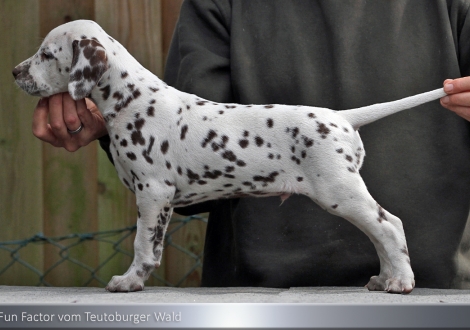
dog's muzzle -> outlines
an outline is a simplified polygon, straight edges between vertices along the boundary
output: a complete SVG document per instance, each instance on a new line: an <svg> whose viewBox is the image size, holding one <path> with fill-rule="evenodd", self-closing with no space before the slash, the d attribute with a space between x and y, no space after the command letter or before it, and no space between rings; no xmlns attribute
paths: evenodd
<svg viewBox="0 0 470 330"><path fill-rule="evenodd" d="M12 69L12 73L15 79L16 84L27 93L34 96L41 96L37 88L37 85L33 78L29 72L30 64L21 64Z"/></svg>

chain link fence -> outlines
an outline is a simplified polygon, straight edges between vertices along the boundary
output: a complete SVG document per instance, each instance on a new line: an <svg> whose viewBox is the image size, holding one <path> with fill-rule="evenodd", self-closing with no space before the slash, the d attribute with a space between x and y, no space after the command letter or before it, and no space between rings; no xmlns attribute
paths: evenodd
<svg viewBox="0 0 470 330"><path fill-rule="evenodd" d="M9 260L4 265L0 264L0 284L9 284L2 281L2 276L9 271L32 272L37 281L31 285L44 286L56 286L48 280L49 275L69 263L73 264L73 269L79 269L81 274L81 286L88 286L105 285L111 279L102 274L110 274L121 275L118 270L108 268L114 268L113 259L126 259L123 263L129 266L133 258L133 240L136 229L136 225L115 230L86 233L78 233L57 237L47 237L40 233L26 239L0 242L0 256L5 260ZM183 254L185 267L183 273L177 278L168 279L158 271L154 271L151 275L150 281L153 285L176 286L182 286L189 277L202 267L203 252L193 251L174 238L178 232L192 223L197 222L207 223L207 218L197 215L184 218L175 218L171 220L169 228L165 236L165 253L170 247ZM42 270L34 261L28 260L28 253L33 249L43 248L47 245L47 251L51 251L55 254L53 263L48 267ZM94 265L87 264L88 256L76 257L74 251L82 246L94 242L93 247L100 251L106 251L100 254L99 263ZM165 259L160 266L164 268Z"/></svg>

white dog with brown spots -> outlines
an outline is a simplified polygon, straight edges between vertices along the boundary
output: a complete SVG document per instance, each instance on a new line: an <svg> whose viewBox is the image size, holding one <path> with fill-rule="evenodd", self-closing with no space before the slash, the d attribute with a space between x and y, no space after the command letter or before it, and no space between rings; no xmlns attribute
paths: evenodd
<svg viewBox="0 0 470 330"><path fill-rule="evenodd" d="M358 127L389 115L447 95L441 89L395 101L361 108L341 111L305 106L275 105L248 105L215 103L170 87L141 65L115 40L106 34L94 21L76 21L59 26L50 32L35 55L18 65L13 71L17 84L30 95L45 97L68 91L75 101L89 96L98 106L106 122L111 141L111 151L117 172L122 182L136 194L138 213L134 260L128 271L122 276L114 276L106 288L110 291L135 291L144 289L144 282L154 268L160 265L164 236L173 208L214 199L250 196L281 196L282 201L292 194L302 194L309 197L329 212L342 217L354 224L368 236L375 246L380 260L380 275L372 277L366 286L370 290L383 290L396 293L410 293L415 285L402 224L398 218L383 209L370 195L359 173L365 154Z"/></svg>

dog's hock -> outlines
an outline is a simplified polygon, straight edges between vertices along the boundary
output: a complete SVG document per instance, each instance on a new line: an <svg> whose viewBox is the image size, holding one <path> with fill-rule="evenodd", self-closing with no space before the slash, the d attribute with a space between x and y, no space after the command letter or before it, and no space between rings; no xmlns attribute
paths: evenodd
<svg viewBox="0 0 470 330"><path fill-rule="evenodd" d="M94 39L88 39L74 40L72 44L73 56L68 87L69 93L74 100L82 99L89 95L94 87L96 86L108 68L108 61L106 51L102 44L97 39L93 38Z"/></svg>

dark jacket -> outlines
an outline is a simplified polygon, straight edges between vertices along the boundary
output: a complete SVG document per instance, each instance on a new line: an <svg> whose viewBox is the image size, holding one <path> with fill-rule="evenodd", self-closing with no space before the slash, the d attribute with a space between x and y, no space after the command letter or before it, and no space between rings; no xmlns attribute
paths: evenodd
<svg viewBox="0 0 470 330"><path fill-rule="evenodd" d="M300 104L340 110L393 100L441 87L444 79L470 75L470 23L467 17L469 1L422 0L394 1L215 0L184 2L169 54L164 81L177 88L217 102ZM385 118L360 129L367 155L361 174L372 196L386 209L403 221L417 286L450 288L456 273L454 259L468 215L470 196L470 155L469 122L444 109L437 101ZM207 286L265 286L272 287L365 285L370 276L379 274L379 261L372 243L361 231L343 219L330 215L304 196L292 196L281 207L279 197L254 199L250 198L213 201L175 211L182 214L210 212L205 249L202 285Z"/></svg>

